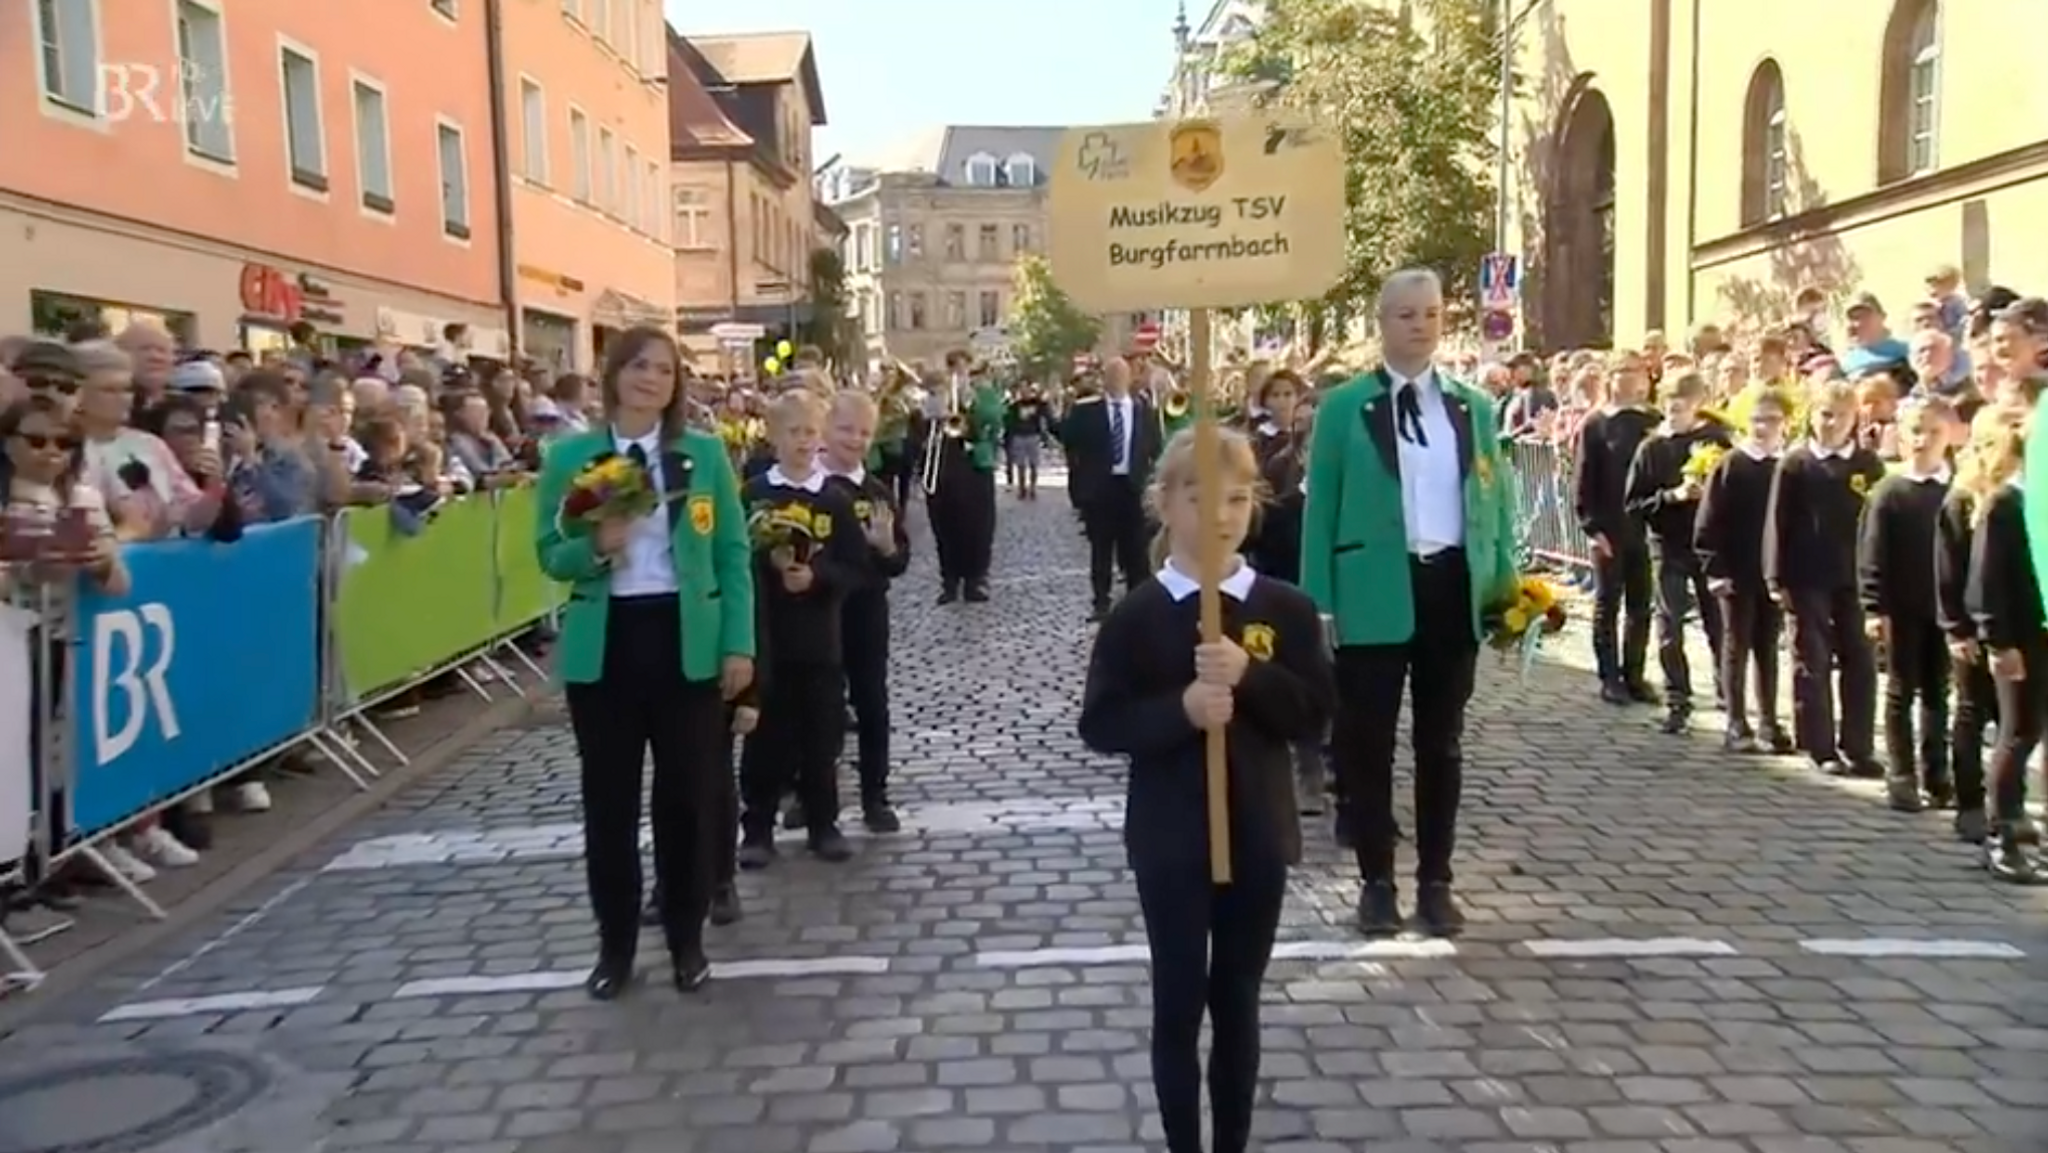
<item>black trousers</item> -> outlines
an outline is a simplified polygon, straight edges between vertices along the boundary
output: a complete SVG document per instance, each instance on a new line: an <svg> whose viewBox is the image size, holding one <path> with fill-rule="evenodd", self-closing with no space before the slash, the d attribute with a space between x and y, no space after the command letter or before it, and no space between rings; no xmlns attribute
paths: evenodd
<svg viewBox="0 0 2048 1153"><path fill-rule="evenodd" d="M715 856L712 869L714 888L729 888L735 883L737 872L737 849L739 814L739 782L735 760L739 739L732 729L734 709L728 705L725 711L725 733L721 744L719 784L716 815L717 831L713 839Z"/></svg>
<svg viewBox="0 0 2048 1153"><path fill-rule="evenodd" d="M928 498L929 515L942 582L949 585L986 580L991 570L996 514L996 478L994 472L950 463L942 471L938 490Z"/></svg>
<svg viewBox="0 0 2048 1153"><path fill-rule="evenodd" d="M1858 764L1873 760L1876 701L1876 673L1860 601L1853 586L1836 589L1792 589L1789 604L1793 631L1793 683L1795 735L1801 749L1817 764L1845 757ZM1839 674L1839 728L1835 683Z"/></svg>
<svg viewBox="0 0 2048 1153"><path fill-rule="evenodd" d="M844 740L846 695L843 669L835 665L777 665L762 682L760 725L744 744L741 761L740 786L742 831L751 839L772 836L782 797L793 785L806 813L812 837L836 830L838 814L837 764Z"/></svg>
<svg viewBox="0 0 2048 1153"><path fill-rule="evenodd" d="M888 685L890 650L890 617L886 591L873 591L849 599L843 609L843 644L848 700L854 713L857 767L862 807L888 804L891 720Z"/></svg>
<svg viewBox="0 0 2048 1153"><path fill-rule="evenodd" d="M598 682L567 685L565 694L579 754L588 887L604 956L629 961L637 951L642 881L639 841L644 763L651 748L653 763L650 817L661 918L671 951L679 956L700 949L711 886L720 775L729 771L720 761L724 710L717 682L687 682L682 675L679 604L674 596L614 598L609 605L603 670Z"/></svg>
<svg viewBox="0 0 2048 1153"><path fill-rule="evenodd" d="M1110 603L1114 577L1120 574L1127 592L1149 576L1147 524L1140 491L1124 477L1112 477L1111 482L1095 493L1081 511L1089 549L1089 573L1091 596L1097 606Z"/></svg>
<svg viewBox="0 0 2048 1153"><path fill-rule="evenodd" d="M921 480L920 469L925 449L924 441L906 439L901 454L894 462L893 468L887 474L892 482L899 509L908 509ZM890 468L890 463L885 457L885 468Z"/></svg>
<svg viewBox="0 0 2048 1153"><path fill-rule="evenodd" d="M1684 623L1695 605L1712 654L1721 653L1724 637L1719 601L1707 592L1707 579L1696 555L1688 549L1660 556L1655 567L1658 654L1669 706L1675 709L1689 709L1692 695L1690 665L1685 650ZM1722 679L1718 663L1712 672L1717 685Z"/></svg>
<svg viewBox="0 0 2048 1153"><path fill-rule="evenodd" d="M1720 682L1724 691L1729 731L1741 734L1774 734L1780 731L1778 708L1779 684L1778 650L1783 628L1783 613L1762 587L1737 587L1718 599L1723 624L1720 656ZM1751 727L1746 679L1753 673L1755 697L1756 728Z"/></svg>
<svg viewBox="0 0 2048 1153"><path fill-rule="evenodd" d="M1617 552L1595 564L1595 608L1592 640L1598 675L1604 683L1640 684L1643 680L1650 633L1652 590L1652 569L1648 547L1641 542L1617 543Z"/></svg>
<svg viewBox="0 0 2048 1153"><path fill-rule="evenodd" d="M2028 761L2041 740L2048 721L2048 640L2036 637L2020 648L2025 674L2019 679L1995 677L1998 714L1998 736L1988 770L1991 815L1995 829L2008 830L2024 823Z"/></svg>
<svg viewBox="0 0 2048 1153"><path fill-rule="evenodd" d="M1198 1038L1206 1011L1213 1034L1207 1076L1213 1122L1212 1153L1243 1153L1249 1142L1260 1061L1260 995L1284 901L1287 868L1278 862L1260 865L1238 860L1231 885L1217 886L1210 881L1205 860L1133 866L1151 961L1153 1011L1151 1057L1153 1081L1169 1153L1204 1153L1200 1135L1202 1074Z"/></svg>
<svg viewBox="0 0 2048 1153"><path fill-rule="evenodd" d="M1882 704L1890 774L1903 779L1915 779L1914 765L1918 765L1917 781L1930 788L1951 780L1948 744L1950 718L1948 704L1951 660L1945 636L1933 618L1890 618L1884 657L1885 684Z"/></svg>
<svg viewBox="0 0 2048 1153"><path fill-rule="evenodd" d="M1985 727L1999 722L1999 696L1985 655L1980 651L1974 660L1952 660L1956 692L1951 739L1953 776L1958 812L1983 811L1986 802Z"/></svg>
<svg viewBox="0 0 2048 1153"><path fill-rule="evenodd" d="M1416 878L1423 882L1450 882L1462 785L1462 738L1466 708L1473 690L1478 645L1472 630L1469 565L1462 549L1451 549L1426 560L1412 558L1410 568L1416 630L1408 643L1342 647L1335 652L1339 703L1332 745L1362 880L1393 880L1398 831L1393 810L1394 753L1404 688L1412 692L1411 741L1415 759Z"/></svg>

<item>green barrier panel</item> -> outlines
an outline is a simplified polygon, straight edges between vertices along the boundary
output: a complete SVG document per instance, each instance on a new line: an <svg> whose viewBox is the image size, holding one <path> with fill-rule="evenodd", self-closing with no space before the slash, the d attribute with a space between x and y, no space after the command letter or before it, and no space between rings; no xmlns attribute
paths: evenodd
<svg viewBox="0 0 2048 1153"><path fill-rule="evenodd" d="M499 492L496 501L495 557L498 578L497 631L505 635L535 623L561 603L565 588L549 579L540 569L535 543L537 500L533 486L524 486Z"/></svg>
<svg viewBox="0 0 2048 1153"><path fill-rule="evenodd" d="M448 503L414 536L395 532L387 509L355 509L345 514L341 530L345 535L338 585L330 610L344 701L354 702L412 680L463 653L479 649L497 637L493 501L479 496Z"/></svg>

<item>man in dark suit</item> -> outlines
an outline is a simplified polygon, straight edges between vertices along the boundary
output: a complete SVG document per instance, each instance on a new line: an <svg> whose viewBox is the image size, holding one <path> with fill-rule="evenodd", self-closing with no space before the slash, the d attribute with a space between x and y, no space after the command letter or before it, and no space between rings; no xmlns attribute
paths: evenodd
<svg viewBox="0 0 2048 1153"><path fill-rule="evenodd" d="M1149 576L1144 495L1153 463L1160 452L1160 425L1148 401L1132 392L1130 365L1120 357L1105 364L1101 391L1076 401L1066 418L1061 437L1068 465L1070 498L1080 513L1090 546L1091 620L1102 620L1110 608L1113 573L1119 569L1127 591Z"/></svg>

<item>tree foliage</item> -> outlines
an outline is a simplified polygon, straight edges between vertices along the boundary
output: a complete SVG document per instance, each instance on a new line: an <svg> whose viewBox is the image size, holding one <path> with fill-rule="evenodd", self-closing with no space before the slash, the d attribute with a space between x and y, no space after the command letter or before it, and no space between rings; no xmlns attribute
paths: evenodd
<svg viewBox="0 0 2048 1153"><path fill-rule="evenodd" d="M1497 0L1415 0L1397 5L1388 0L1270 0L1262 27L1223 62L1228 73L1269 86L1268 104L1310 112L1342 134L1347 150L1347 269L1344 279L1314 310L1316 322L1338 322L1369 309L1384 277L1405 266L1428 266L1443 275L1450 305L1470 301L1482 259L1492 246L1499 72Z"/></svg>
<svg viewBox="0 0 2048 1153"><path fill-rule="evenodd" d="M799 327L799 343L813 345L823 353L829 363L842 366L854 365L862 361L857 325L848 312L848 297L844 264L838 248L829 246L815 249L809 259L812 309L809 322Z"/></svg>
<svg viewBox="0 0 2048 1153"><path fill-rule="evenodd" d="M1010 345L1019 368L1029 379L1056 380L1067 376L1075 356L1094 350L1102 332L1099 319L1082 311L1055 281L1047 261L1040 255L1024 255L1017 260L1013 303L1007 326Z"/></svg>

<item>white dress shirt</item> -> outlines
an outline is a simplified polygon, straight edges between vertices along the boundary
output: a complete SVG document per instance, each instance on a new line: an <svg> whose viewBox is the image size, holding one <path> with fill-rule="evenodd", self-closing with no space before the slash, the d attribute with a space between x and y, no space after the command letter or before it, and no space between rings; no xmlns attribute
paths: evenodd
<svg viewBox="0 0 2048 1153"><path fill-rule="evenodd" d="M670 526L664 506L655 509L629 526L625 547L613 561L610 585L611 595L618 597L638 597L676 594L680 589L674 566ZM614 451L627 456L636 445L644 453L653 485L657 493L663 493L661 435L658 428L639 438L624 438L613 428Z"/></svg>
<svg viewBox="0 0 2048 1153"><path fill-rule="evenodd" d="M827 473L823 467L814 467L803 480L791 479L778 464L770 467L766 475L767 482L772 485L800 490L813 495L823 491Z"/></svg>
<svg viewBox="0 0 2048 1153"><path fill-rule="evenodd" d="M1391 386L1386 403L1397 404L1403 388L1415 388L1426 446L1401 437L1398 406L1395 413L1397 454L1402 490L1402 502L1409 552L1427 558L1447 548L1463 547L1465 540L1464 483L1460 465L1457 432L1448 410L1448 402L1433 368L1410 380L1388 368Z"/></svg>
<svg viewBox="0 0 2048 1153"><path fill-rule="evenodd" d="M1135 444L1135 406L1130 395L1114 396L1105 394L1103 399L1106 428L1111 436L1110 451L1111 473L1118 476L1129 476L1132 466L1133 448ZM1113 440L1118 419L1122 422L1122 443L1117 443Z"/></svg>

